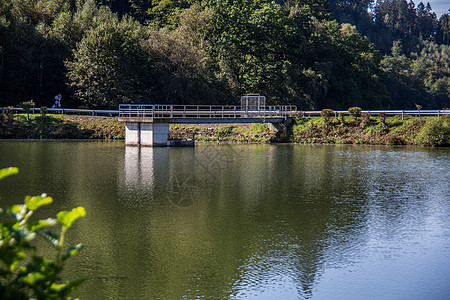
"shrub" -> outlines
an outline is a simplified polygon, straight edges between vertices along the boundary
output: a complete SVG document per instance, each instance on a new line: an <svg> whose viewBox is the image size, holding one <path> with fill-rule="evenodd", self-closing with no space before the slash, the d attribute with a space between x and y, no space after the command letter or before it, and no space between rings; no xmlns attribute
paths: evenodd
<svg viewBox="0 0 450 300"><path fill-rule="evenodd" d="M335 112L333 111L335 110L327 109L323 109L321 112L321 116L324 123L327 127L331 122L331 119Z"/></svg>
<svg viewBox="0 0 450 300"><path fill-rule="evenodd" d="M35 104L33 100L31 100L27 102L21 102L20 104L21 108L22 106L23 112L27 114L27 119L29 122L29 114L31 110L31 109L35 107Z"/></svg>
<svg viewBox="0 0 450 300"><path fill-rule="evenodd" d="M349 114L353 117L354 120L357 120L359 116L360 117L362 109L359 107L352 107L348 109Z"/></svg>
<svg viewBox="0 0 450 300"><path fill-rule="evenodd" d="M438 117L429 118L424 125L416 138L416 143L420 145L429 146L450 146L450 116L442 116Z"/></svg>
<svg viewBox="0 0 450 300"><path fill-rule="evenodd" d="M69 282L61 283L61 274L65 261L84 247L80 244L64 250L64 238L68 230L77 219L86 215L83 207L76 208L71 211L62 211L57 214L57 219L50 218L34 221L30 220L35 211L42 206L52 203L53 199L45 194L32 197L27 195L23 204L2 208L0 212L5 212L14 220L10 223L0 223L0 299L64 299L84 280L77 280ZM38 235L45 239L56 250L56 256L54 260L35 254L36 248L32 243ZM18 173L18 168L0 169L0 179ZM59 222L62 226L60 236L47 228L55 225Z"/></svg>

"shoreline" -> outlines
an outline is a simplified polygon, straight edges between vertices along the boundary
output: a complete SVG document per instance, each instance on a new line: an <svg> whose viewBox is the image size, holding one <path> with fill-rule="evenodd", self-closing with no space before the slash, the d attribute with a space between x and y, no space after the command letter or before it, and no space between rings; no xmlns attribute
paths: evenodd
<svg viewBox="0 0 450 300"><path fill-rule="evenodd" d="M340 120L336 119L326 120L320 117L306 117L295 119L289 127L282 131L270 130L267 123L241 124L170 124L170 139L182 139L191 138L194 134L196 143L203 142L235 143L242 144L263 144L340 145L409 146L435 146L446 147L450 146L450 116L432 117L406 117L403 121L400 116L386 117L382 124L378 117L371 117L365 120L346 117ZM48 115L44 117L39 115L30 115L30 120L23 114L8 116L0 115L0 139L31 140L76 140L80 141L109 140L124 140L125 126L114 117L100 117L69 115Z"/></svg>

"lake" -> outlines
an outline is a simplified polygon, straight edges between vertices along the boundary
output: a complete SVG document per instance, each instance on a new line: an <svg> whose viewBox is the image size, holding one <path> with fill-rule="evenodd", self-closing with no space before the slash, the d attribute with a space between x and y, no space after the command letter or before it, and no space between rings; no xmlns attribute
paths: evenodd
<svg viewBox="0 0 450 300"><path fill-rule="evenodd" d="M25 195L35 195L45 192L54 198L54 203L39 213L43 217L54 216L58 210L84 206L88 215L76 222L69 232L69 243L83 243L87 247L66 266L65 274L68 279L83 277L87 281L72 295L87 299L450 299L450 148L436 149L425 148L328 145L267 145L201 144L193 148L149 148L125 147L124 142L87 141L26 141L0 140L0 167L17 166L21 173L0 181L0 205L6 205L22 202Z"/></svg>

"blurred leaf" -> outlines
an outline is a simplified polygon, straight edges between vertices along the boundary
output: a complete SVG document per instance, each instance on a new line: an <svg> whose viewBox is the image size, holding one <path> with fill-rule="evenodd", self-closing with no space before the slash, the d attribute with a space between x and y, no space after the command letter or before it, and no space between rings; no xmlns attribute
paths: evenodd
<svg viewBox="0 0 450 300"><path fill-rule="evenodd" d="M4 262L7 267L8 265L8 267L10 271L14 271L16 267L26 256L27 255L23 252L13 252L8 249L2 248L0 248L0 260Z"/></svg>
<svg viewBox="0 0 450 300"><path fill-rule="evenodd" d="M41 206L51 204L53 201L53 199L45 194L43 194L41 195L32 197L28 196L25 199L25 203L30 211L34 211Z"/></svg>
<svg viewBox="0 0 450 300"><path fill-rule="evenodd" d="M67 283L66 290L66 294L67 294L73 291L81 284L86 280L84 279L79 279Z"/></svg>
<svg viewBox="0 0 450 300"><path fill-rule="evenodd" d="M15 233L16 233L16 238L19 242L23 242L27 243L31 241L36 237L36 233L32 231L25 227L25 228L17 230Z"/></svg>
<svg viewBox="0 0 450 300"><path fill-rule="evenodd" d="M57 214L57 218L60 223L64 226L68 228L70 228L74 221L75 222L79 217L84 217L86 213L84 207L79 207L72 209L72 211L62 211Z"/></svg>
<svg viewBox="0 0 450 300"><path fill-rule="evenodd" d="M52 232L48 230L42 230L44 231L40 231L39 234L40 235L46 240L51 243L54 247L57 247L59 243L59 236L55 233Z"/></svg>
<svg viewBox="0 0 450 300"><path fill-rule="evenodd" d="M8 167L10 168L6 168L0 169L0 180L8 176L16 174L19 172L19 169L15 167Z"/></svg>
<svg viewBox="0 0 450 300"><path fill-rule="evenodd" d="M36 231L42 230L42 229L47 227L49 226L53 226L57 224L57 220L52 218L49 218L44 220L40 220L36 223L33 223L31 226L31 230Z"/></svg>
<svg viewBox="0 0 450 300"><path fill-rule="evenodd" d="M28 273L27 276L21 278L21 280L22 282L32 286L39 284L40 284L47 279L45 275L39 272L31 272L33 273Z"/></svg>
<svg viewBox="0 0 450 300"><path fill-rule="evenodd" d="M59 284L53 283L50 288L52 292L60 293L62 289L63 290L66 286L66 284Z"/></svg>
<svg viewBox="0 0 450 300"><path fill-rule="evenodd" d="M26 211L27 213L26 205L14 205L10 207L7 207L7 214L9 215L18 221L21 221L25 216Z"/></svg>
<svg viewBox="0 0 450 300"><path fill-rule="evenodd" d="M77 245L72 247L68 249L66 253L62 256L63 261L73 256L79 252L80 250L84 248L84 245L80 244Z"/></svg>

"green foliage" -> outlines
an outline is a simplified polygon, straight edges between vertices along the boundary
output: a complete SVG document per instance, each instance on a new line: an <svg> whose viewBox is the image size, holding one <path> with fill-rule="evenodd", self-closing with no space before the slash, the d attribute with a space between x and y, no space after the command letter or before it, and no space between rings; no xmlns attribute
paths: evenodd
<svg viewBox="0 0 450 300"><path fill-rule="evenodd" d="M147 10L147 14L149 15L151 24L155 25L159 27L165 27L173 29L177 26L181 12L184 10L189 8L195 1L191 0L181 0L176 1L170 0L152 0L151 3L152 7Z"/></svg>
<svg viewBox="0 0 450 300"><path fill-rule="evenodd" d="M27 114L27 120L29 120L29 115L31 111L31 109L35 107L35 102L33 100L29 100L31 101L25 102L20 103L21 108L22 106L23 112Z"/></svg>
<svg viewBox="0 0 450 300"><path fill-rule="evenodd" d="M11 168L6 168L0 169L0 180L8 176L16 174L19 172L19 169L15 167L9 167Z"/></svg>
<svg viewBox="0 0 450 300"><path fill-rule="evenodd" d="M256 133L269 132L269 127L267 123L254 123L251 128L252 131Z"/></svg>
<svg viewBox="0 0 450 300"><path fill-rule="evenodd" d="M225 125L227 126L218 127L220 128L216 129L216 133L219 137L223 137L230 134L234 131L235 127L232 125Z"/></svg>
<svg viewBox="0 0 450 300"><path fill-rule="evenodd" d="M84 217L86 213L84 208L82 207L78 207L73 209L71 210L73 211L62 211L57 214L57 218L60 223L65 227L70 228L75 221L80 217Z"/></svg>
<svg viewBox="0 0 450 300"><path fill-rule="evenodd" d="M0 118L0 138L23 138L46 139L59 139L63 138L76 139L124 139L124 124L118 122L117 118L58 115L48 115L45 119L40 117L30 117L30 121L26 121L26 119L19 116L2 120Z"/></svg>
<svg viewBox="0 0 450 300"><path fill-rule="evenodd" d="M447 12L447 14L443 14L439 20L438 29L436 36L438 41L442 44L450 45L450 16Z"/></svg>
<svg viewBox="0 0 450 300"><path fill-rule="evenodd" d="M334 115L334 110L328 109L323 109L321 112L321 116L324 123L327 127L330 124L331 120L331 119Z"/></svg>
<svg viewBox="0 0 450 300"><path fill-rule="evenodd" d="M418 135L416 139L417 144L427 146L450 146L450 116L443 116L437 117L429 118Z"/></svg>
<svg viewBox="0 0 450 300"><path fill-rule="evenodd" d="M361 115L361 111L363 110L359 107L352 107L348 109L349 114L355 119L353 120L357 120Z"/></svg>
<svg viewBox="0 0 450 300"><path fill-rule="evenodd" d="M404 109L419 102L426 108L441 108L447 104L447 96L450 92L449 57L449 14L443 15L438 22L430 6L401 0L378 1L366 0L287 0L283 1L257 0L240 1L234 0L163 0L159 1L133 0L2 0L0 7L0 106L19 103L20 99L35 99L39 106L50 106L55 94L63 93L65 107L77 107L84 104L94 108L117 108L117 103L133 103L234 104L241 95L256 92L267 96L268 104L295 104L302 110L329 107L343 109L352 106L375 108ZM386 55L382 60L378 51Z"/></svg>
<svg viewBox="0 0 450 300"><path fill-rule="evenodd" d="M129 18L118 19L108 8L102 8L99 13L98 26L90 29L81 41L74 52L74 60L66 62L66 66L69 71L67 75L75 94L79 99L93 107L108 108L116 108L121 103L140 102L145 97L149 96L149 89L146 83L149 79L147 75L148 66L140 44L142 32L140 24Z"/></svg>
<svg viewBox="0 0 450 300"><path fill-rule="evenodd" d="M45 194L37 196L26 196L23 204L6 207L1 210L14 219L11 223L0 223L0 299L72 299L68 296L84 280L78 280L67 282L62 282L61 274L63 270L65 260L74 255L84 247L80 244L69 248L64 247L64 238L68 230L78 218L85 216L84 208L79 207L69 212L63 211L58 214L58 220L62 226L60 236L47 228L57 225L57 220L51 218L32 221L31 218L36 210L43 206L51 204L53 199ZM53 260L36 254L36 248L32 243L39 235L55 249L56 256ZM0 169L0 179L18 173L18 168Z"/></svg>

